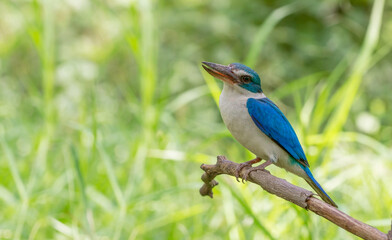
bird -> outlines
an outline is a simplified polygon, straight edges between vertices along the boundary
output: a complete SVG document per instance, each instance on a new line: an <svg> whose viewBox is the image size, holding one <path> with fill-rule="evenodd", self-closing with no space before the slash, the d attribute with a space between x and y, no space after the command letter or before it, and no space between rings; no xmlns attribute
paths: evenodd
<svg viewBox="0 0 392 240"><path fill-rule="evenodd" d="M245 167L249 167L242 178L245 182L252 171L263 170L269 165L273 164L304 179L317 193L325 202L335 207L339 207L328 195L314 177L309 168L310 167L303 149L293 128L285 116L275 103L266 97L261 87L261 81L259 75L251 68L239 63L232 63L228 65L224 65L210 62L202 62L202 66L210 75L223 81L224 85L219 100L219 108L224 123L235 139L242 145L256 155L255 159L246 162L240 163L236 171L236 179L238 180L240 171ZM266 161L256 167L251 166L263 160Z"/></svg>

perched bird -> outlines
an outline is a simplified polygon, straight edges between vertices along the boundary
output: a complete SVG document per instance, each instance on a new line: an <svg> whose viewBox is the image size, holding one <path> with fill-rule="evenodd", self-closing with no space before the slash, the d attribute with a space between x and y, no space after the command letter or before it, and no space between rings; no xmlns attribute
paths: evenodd
<svg viewBox="0 0 392 240"><path fill-rule="evenodd" d="M239 172L246 166L250 166L261 161L261 159L267 161L256 167L249 168L242 180L246 180L250 172L257 170L262 170L271 164L273 164L303 178L318 194L324 201L336 207L335 203L327 194L313 176L309 168L309 164L299 141L294 130L288 120L277 106L269 99L264 94L260 85L260 77L254 70L240 63L233 63L227 66L208 62L203 62L202 66L208 73L224 82L223 90L220 96L219 104L221 115L225 124L236 140L249 150L256 155L256 158L250 161L242 163L238 166L236 176L238 182Z"/></svg>

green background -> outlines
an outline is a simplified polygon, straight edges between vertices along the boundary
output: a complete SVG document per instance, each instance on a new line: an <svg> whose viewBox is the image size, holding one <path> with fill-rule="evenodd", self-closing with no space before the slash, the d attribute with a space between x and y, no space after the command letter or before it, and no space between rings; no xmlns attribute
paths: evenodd
<svg viewBox="0 0 392 240"><path fill-rule="evenodd" d="M263 191L253 184L239 184L232 177L220 176L214 199L199 196L198 188L202 185L200 163L214 163L216 155L225 155L232 161L243 162L254 157L234 140L222 122L216 103L222 84L201 70L201 60L225 64L242 61L260 74L264 93L278 104L296 130L316 178L344 212L385 232L389 231L392 211L392 53L392 1L379 0L367 1L330 0L326 1L182 0L119 0L103 1L71 0L13 1L1 0L0 7L0 239L348 239L357 239L328 221ZM272 165L268 170L294 184L310 189L303 180Z"/></svg>

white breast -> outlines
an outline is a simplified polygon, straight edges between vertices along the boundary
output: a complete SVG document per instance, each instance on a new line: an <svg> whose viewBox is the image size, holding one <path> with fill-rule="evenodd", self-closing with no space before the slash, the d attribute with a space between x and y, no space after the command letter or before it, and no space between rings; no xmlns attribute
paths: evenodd
<svg viewBox="0 0 392 240"><path fill-rule="evenodd" d="M237 86L232 86L225 83L221 94L219 103L221 115L225 124L235 139L241 144L257 156L265 160L271 160L278 166L283 168L298 175L297 168L290 163L289 158L289 154L262 132L253 121L248 112L246 105L248 98L264 98L265 94L259 93L255 94L248 91Z"/></svg>

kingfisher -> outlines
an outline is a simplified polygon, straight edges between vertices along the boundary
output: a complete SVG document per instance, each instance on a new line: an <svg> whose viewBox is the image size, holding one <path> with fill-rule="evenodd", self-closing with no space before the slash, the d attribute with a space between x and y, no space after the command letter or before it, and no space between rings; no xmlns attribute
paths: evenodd
<svg viewBox="0 0 392 240"><path fill-rule="evenodd" d="M225 124L235 139L242 145L256 155L255 159L240 164L236 170L236 179L238 180L240 171L247 166L251 167L245 173L242 181L246 181L250 173L259 170L263 170L269 165L273 164L304 179L317 193L324 201L337 208L336 203L332 200L315 179L310 171L308 162L302 147L293 128L285 116L275 103L266 97L261 87L261 83L259 75L252 69L240 63L233 63L228 65L224 65L208 62L202 62L202 66L210 75L223 81L224 85L219 101L220 113ZM256 167L252 167L252 165L262 160L266 161Z"/></svg>

